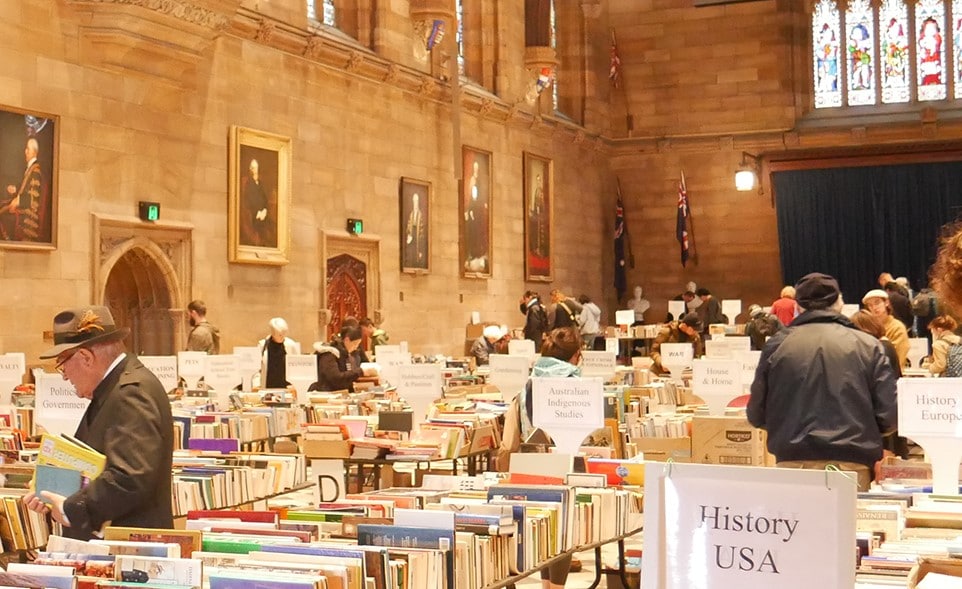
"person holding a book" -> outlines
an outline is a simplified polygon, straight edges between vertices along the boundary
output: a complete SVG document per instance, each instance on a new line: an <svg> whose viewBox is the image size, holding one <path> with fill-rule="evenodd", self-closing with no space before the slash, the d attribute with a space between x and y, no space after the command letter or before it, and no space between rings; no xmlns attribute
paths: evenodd
<svg viewBox="0 0 962 589"><path fill-rule="evenodd" d="M54 346L40 355L42 359L56 359L56 368L74 387L78 397L91 400L74 436L79 447L101 453L105 458L103 471L82 488L67 496L37 489L23 497L26 508L42 513L49 512L53 518L64 526L64 536L85 540L94 537L107 522L120 527L173 528L171 497L173 428L170 404L162 384L137 358L126 354L123 341L130 329L117 327L109 310L102 306L89 306L61 312L54 319Z"/></svg>

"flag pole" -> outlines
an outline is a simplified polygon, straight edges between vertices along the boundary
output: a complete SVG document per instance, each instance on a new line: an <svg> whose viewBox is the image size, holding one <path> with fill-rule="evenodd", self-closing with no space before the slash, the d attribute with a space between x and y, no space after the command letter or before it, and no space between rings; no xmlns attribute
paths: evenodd
<svg viewBox="0 0 962 589"><path fill-rule="evenodd" d="M623 231L626 251L626 261L629 268L633 269L635 264L631 246L630 233L628 230L627 219L624 210L624 202L620 182L620 177L616 176L616 186L618 199L622 204Z"/></svg>
<svg viewBox="0 0 962 589"><path fill-rule="evenodd" d="M618 54L618 79L615 83L616 86L621 88L625 105L627 135L630 137L633 132L633 116L630 110L630 105L624 73L624 70L621 66L620 54ZM617 50L616 36L614 26L610 30L612 47Z"/></svg>

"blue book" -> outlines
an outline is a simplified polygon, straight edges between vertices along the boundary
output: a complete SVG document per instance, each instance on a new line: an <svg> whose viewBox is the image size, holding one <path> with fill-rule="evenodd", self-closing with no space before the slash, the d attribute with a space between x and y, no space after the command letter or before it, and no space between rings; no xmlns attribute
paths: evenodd
<svg viewBox="0 0 962 589"><path fill-rule="evenodd" d="M80 491L82 483L82 476L81 471L48 465L38 464L36 468L35 487L37 495L44 503L51 504L49 500L39 495L43 491L48 491L66 497Z"/></svg>

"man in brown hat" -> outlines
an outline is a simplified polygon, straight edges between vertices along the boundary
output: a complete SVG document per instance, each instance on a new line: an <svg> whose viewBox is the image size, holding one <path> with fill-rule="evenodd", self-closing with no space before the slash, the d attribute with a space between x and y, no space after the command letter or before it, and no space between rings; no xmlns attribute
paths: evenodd
<svg viewBox="0 0 962 589"><path fill-rule="evenodd" d="M89 399L90 403L74 436L106 456L106 465L103 473L78 492L66 497L45 491L41 494L47 503L31 492L23 498L24 504L33 511L50 513L55 520L63 524L65 536L80 539L90 539L108 522L116 526L171 528L173 523L171 500L171 472L173 441L173 429L170 405L163 387L156 377L136 358L126 354L123 339L130 331L126 328L117 328L107 307L90 306L61 312L54 319L54 347L41 354L42 359L56 358L56 368L75 388L78 397Z"/></svg>
<svg viewBox="0 0 962 589"><path fill-rule="evenodd" d="M788 328L780 331L767 340L758 363L747 408L747 416L750 424L768 431L768 449L776 458L778 467L820 469L830 465L858 474L859 490L868 491L874 465L883 456L883 436L892 433L897 425L896 376L878 339L855 328L850 320L840 314L842 302L837 281L832 276L811 272L796 284L796 300L800 313Z"/></svg>

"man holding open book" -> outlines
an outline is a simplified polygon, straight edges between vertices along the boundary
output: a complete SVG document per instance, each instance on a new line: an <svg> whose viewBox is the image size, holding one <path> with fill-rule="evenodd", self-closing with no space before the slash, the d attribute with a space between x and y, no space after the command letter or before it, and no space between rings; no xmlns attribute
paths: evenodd
<svg viewBox="0 0 962 589"><path fill-rule="evenodd" d="M106 524L155 528L171 528L173 524L171 501L171 472L173 441L173 429L170 405L162 384L139 360L126 354L123 342L130 330L116 326L109 310L101 305L63 311L54 318L54 347L41 354L42 359L56 358L56 368L75 387L77 396L91 401L74 436L80 445L105 455L105 465L102 472L81 489L67 496L40 489L39 495L30 492L23 500L28 509L39 512L49 511L54 519L64 525L64 535L79 539L90 539Z"/></svg>

